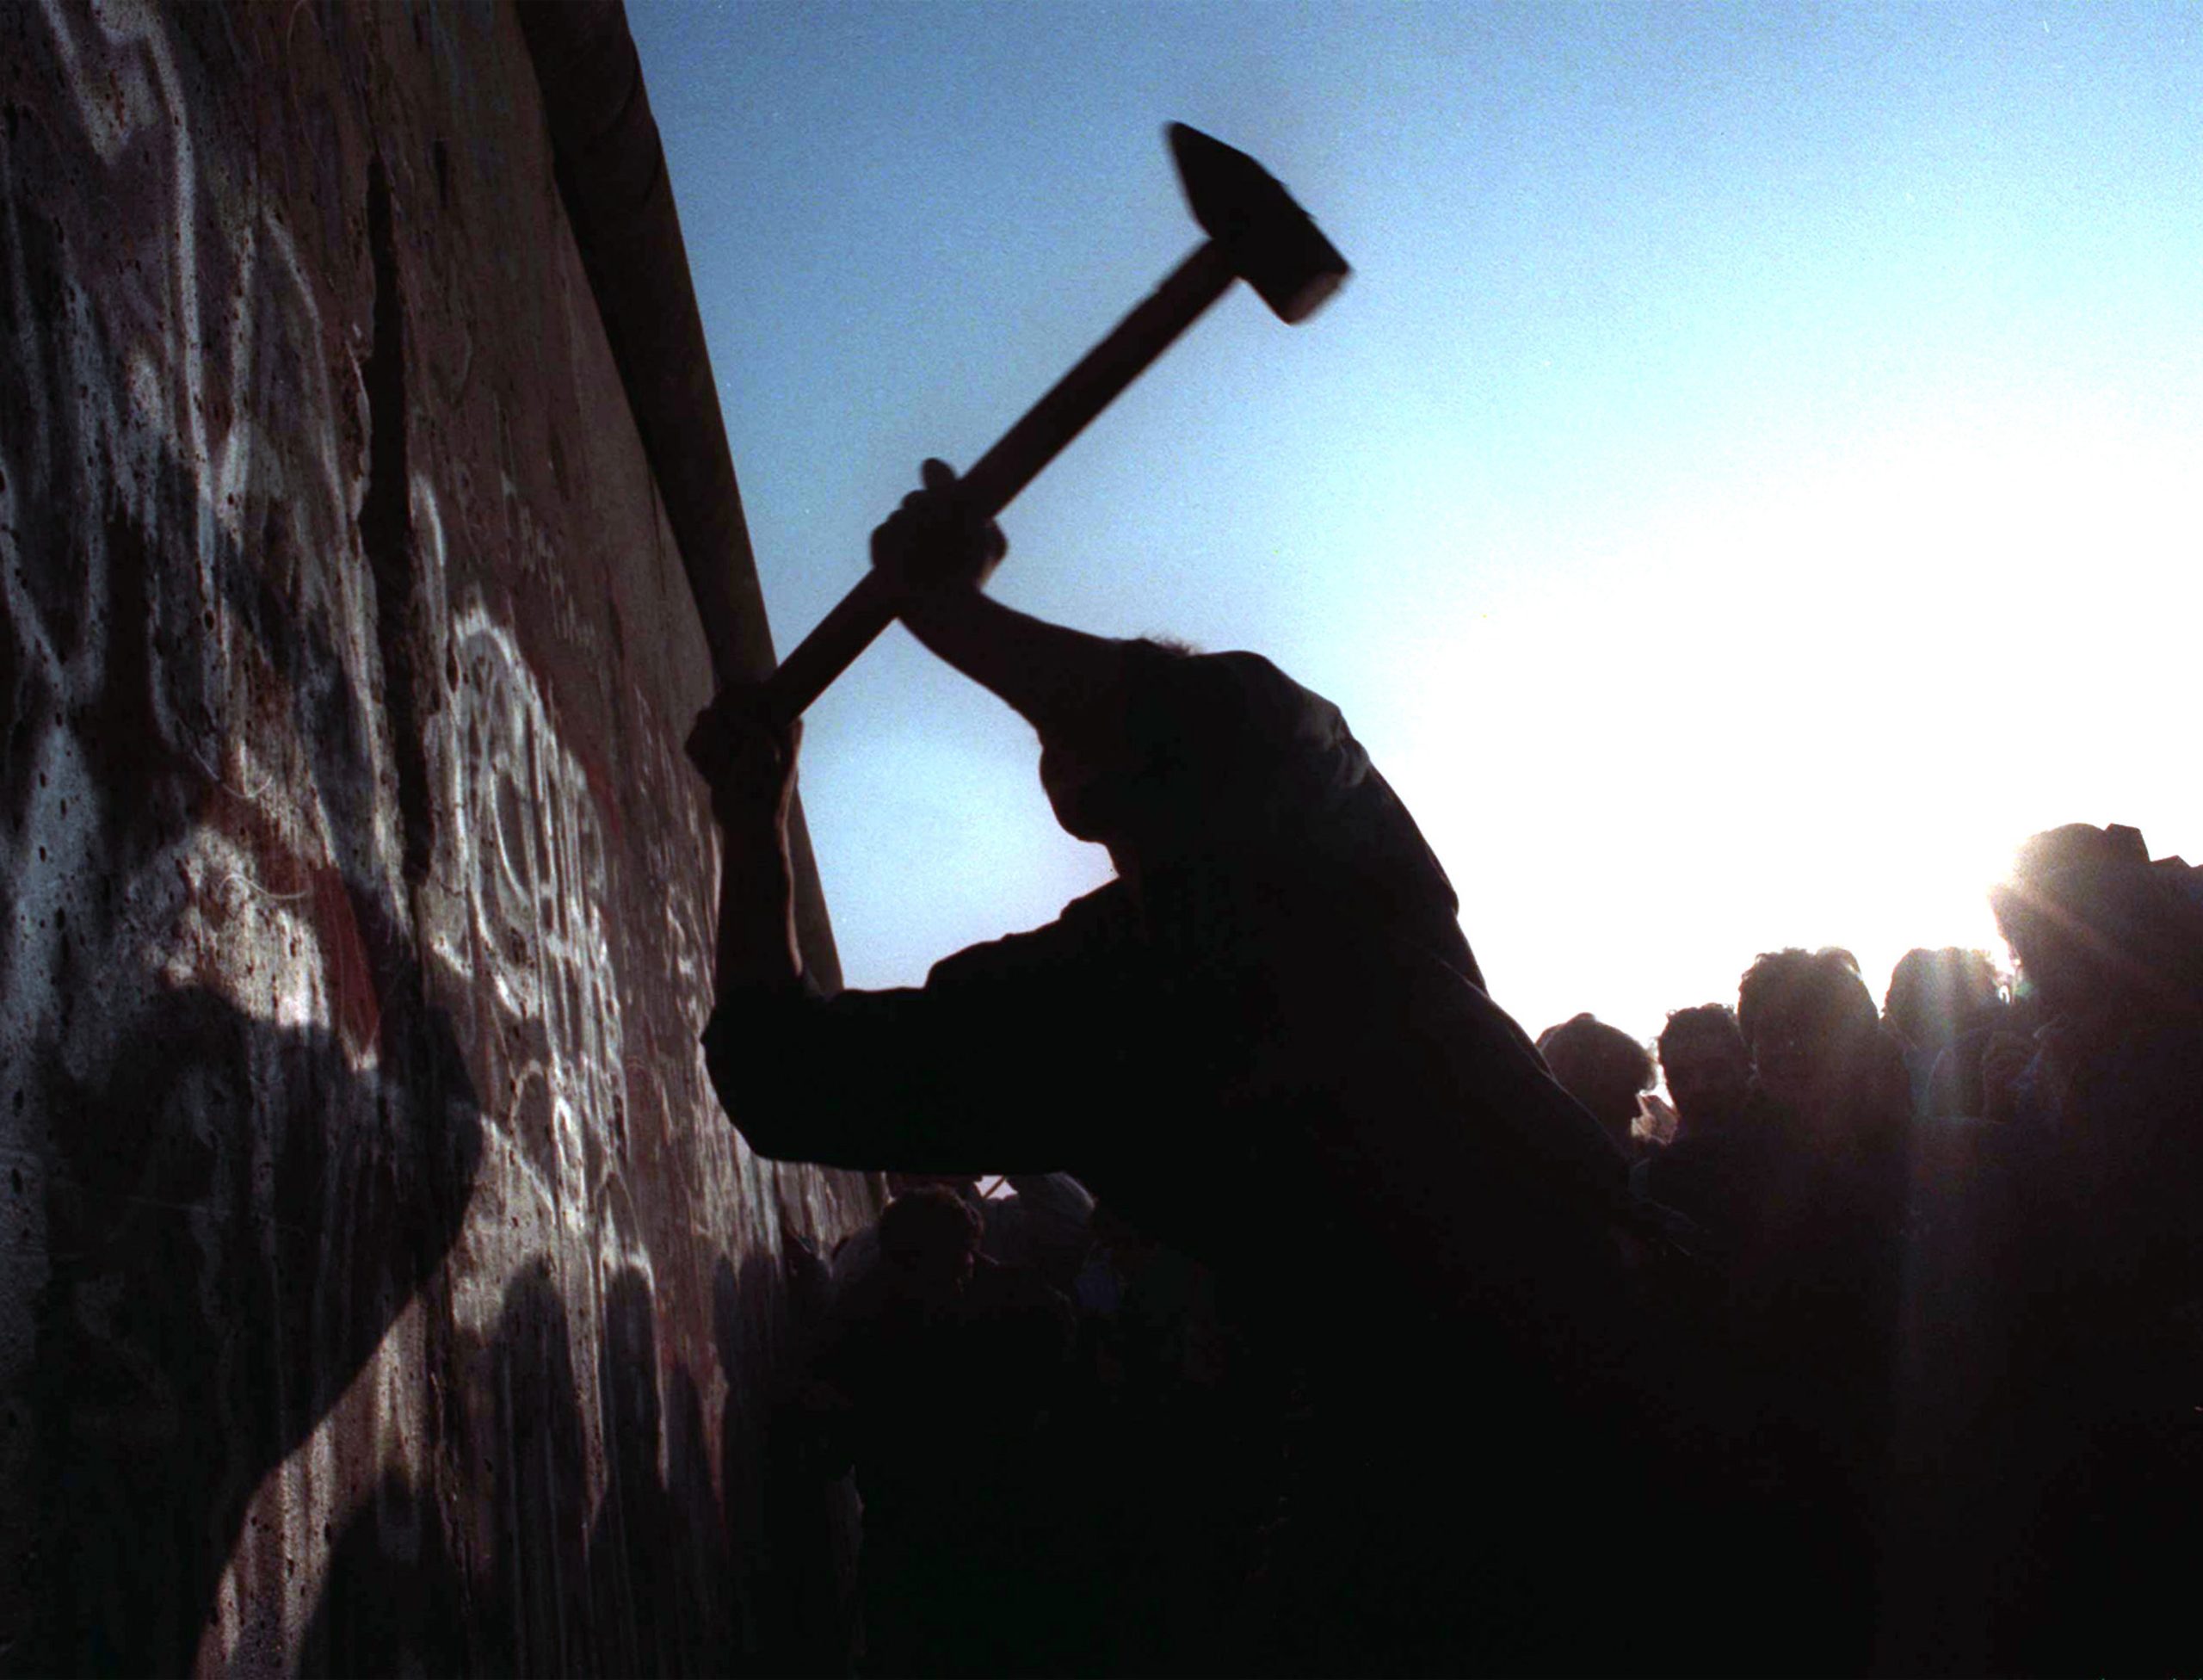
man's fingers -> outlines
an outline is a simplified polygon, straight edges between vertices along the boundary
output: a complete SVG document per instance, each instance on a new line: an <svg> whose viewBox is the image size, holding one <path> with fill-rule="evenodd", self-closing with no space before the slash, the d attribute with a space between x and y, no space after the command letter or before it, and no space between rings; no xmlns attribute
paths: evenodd
<svg viewBox="0 0 2203 1680"><path fill-rule="evenodd" d="M896 512L873 531L872 559L898 588L917 590L954 585L981 586L1007 552L1007 540L995 523L966 506L955 471L940 458L929 458L920 464L921 488L904 497Z"/></svg>
<svg viewBox="0 0 2203 1680"><path fill-rule="evenodd" d="M938 503L955 488L958 481L955 471L944 461L935 458L928 458L921 465L921 488L906 495L900 504L903 510L915 512Z"/></svg>

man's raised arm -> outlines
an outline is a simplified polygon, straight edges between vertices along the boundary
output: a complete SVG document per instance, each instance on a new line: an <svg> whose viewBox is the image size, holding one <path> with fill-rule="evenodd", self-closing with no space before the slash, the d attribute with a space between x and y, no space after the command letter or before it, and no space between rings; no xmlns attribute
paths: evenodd
<svg viewBox="0 0 2203 1680"><path fill-rule="evenodd" d="M923 487L873 534L873 564L894 583L903 622L930 652L1009 704L1047 740L1073 742L1117 720L1124 679L1122 644L1032 617L986 596L983 587L1007 552L999 528L970 515L958 502L955 474L942 461L927 460L922 469Z"/></svg>

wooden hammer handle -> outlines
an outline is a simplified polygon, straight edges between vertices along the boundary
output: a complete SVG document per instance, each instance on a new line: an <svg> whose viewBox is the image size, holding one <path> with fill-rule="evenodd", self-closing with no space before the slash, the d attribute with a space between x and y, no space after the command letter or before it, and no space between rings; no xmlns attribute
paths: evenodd
<svg viewBox="0 0 2203 1680"><path fill-rule="evenodd" d="M1231 259L1213 239L1197 247L1153 292L1074 367L962 476L960 487L971 503L990 518L999 514L1032 479L1229 287L1236 274ZM775 720L785 724L798 717L896 617L899 606L878 572L868 572L781 664L765 685L766 702Z"/></svg>

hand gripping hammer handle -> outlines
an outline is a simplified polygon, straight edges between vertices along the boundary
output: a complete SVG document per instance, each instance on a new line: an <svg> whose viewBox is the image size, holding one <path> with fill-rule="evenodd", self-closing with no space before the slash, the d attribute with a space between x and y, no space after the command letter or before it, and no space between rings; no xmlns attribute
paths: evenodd
<svg viewBox="0 0 2203 1680"><path fill-rule="evenodd" d="M1212 238L1196 248L1150 295L1095 347L961 476L959 493L990 520L1003 510L1025 486L1227 288L1237 275L1233 259ZM861 579L785 659L765 684L766 702L774 722L784 725L798 718L896 617L899 605L882 576L873 571Z"/></svg>

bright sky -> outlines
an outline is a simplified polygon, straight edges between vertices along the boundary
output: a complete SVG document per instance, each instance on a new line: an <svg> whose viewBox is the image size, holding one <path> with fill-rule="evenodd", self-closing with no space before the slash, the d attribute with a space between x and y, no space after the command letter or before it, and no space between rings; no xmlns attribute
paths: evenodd
<svg viewBox="0 0 2203 1680"><path fill-rule="evenodd" d="M966 466L1196 243L1160 131L1182 119L1256 156L1287 184L1357 268L1327 309L1290 329L1237 287L1009 510L1005 600L1087 629L1257 650L1340 705L1447 866L1495 995L1533 1033L1583 1008L1649 1039L1669 1007L1725 999L1754 953L1790 943L1849 945L1877 994L1909 945L1995 942L1982 894L2027 833L2068 819L2138 825L2156 850L2203 859L2195 747L2203 540L2203 8L2175 4L1937 5L1145 3L629 3L673 176L777 645L789 649L862 572L867 538L932 453ZM811 713L802 787L849 983L904 985L961 944L1045 921L1108 866L1052 824L1027 728L893 630Z"/></svg>

